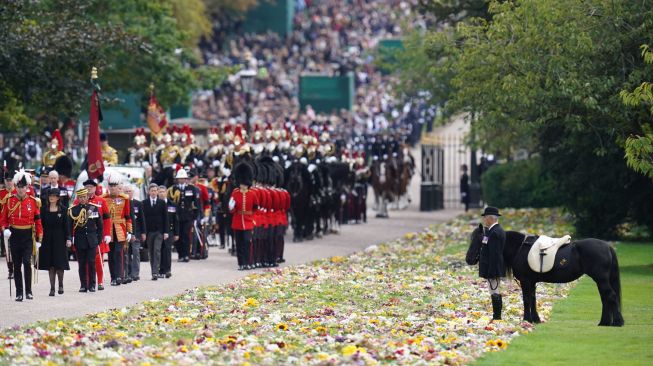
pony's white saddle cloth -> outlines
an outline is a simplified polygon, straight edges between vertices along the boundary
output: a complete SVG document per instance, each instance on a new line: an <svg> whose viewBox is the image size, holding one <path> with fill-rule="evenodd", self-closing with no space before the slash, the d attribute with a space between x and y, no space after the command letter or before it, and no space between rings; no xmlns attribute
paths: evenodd
<svg viewBox="0 0 653 366"><path fill-rule="evenodd" d="M560 238L552 238L547 236L541 235L532 246L528 254L528 263L530 267L534 272L543 273L550 271L553 267L555 260L556 253L560 247L570 243L571 238L568 234Z"/></svg>

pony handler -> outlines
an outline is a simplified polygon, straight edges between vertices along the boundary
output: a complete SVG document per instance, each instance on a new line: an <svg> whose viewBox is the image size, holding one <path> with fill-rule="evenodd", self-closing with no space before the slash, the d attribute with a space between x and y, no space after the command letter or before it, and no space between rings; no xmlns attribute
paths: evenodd
<svg viewBox="0 0 653 366"><path fill-rule="evenodd" d="M528 236L519 232L506 231L504 247L495 246L495 250L500 250L501 255L489 257L504 264L506 271L490 274L499 276L511 271L521 286L524 309L524 320L533 323L540 323L536 302L536 286L537 282L558 283L567 283L575 280L586 274L596 282L602 302L602 313L599 326L624 326L624 320L621 313L621 288L618 262L615 250L606 242L598 239L590 238L566 243L568 238L542 246L540 236ZM485 257L492 238L499 235L486 231L482 224L472 232L471 242L466 255L467 264L474 265L480 262L480 268L487 265ZM528 260L529 254L533 250L537 250L535 254L554 259L550 269L546 270L541 262L533 269ZM498 218L498 210L488 207L484 213L486 217L491 209ZM499 285L497 280L496 285L497 290Z"/></svg>

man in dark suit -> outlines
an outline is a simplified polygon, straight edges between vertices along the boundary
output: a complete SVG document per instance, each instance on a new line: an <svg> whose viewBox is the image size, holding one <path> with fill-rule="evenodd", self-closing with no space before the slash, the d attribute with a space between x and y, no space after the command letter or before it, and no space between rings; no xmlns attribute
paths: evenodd
<svg viewBox="0 0 653 366"><path fill-rule="evenodd" d="M159 272L165 274L165 278L171 278L171 266L172 246L173 242L179 240L179 223L176 214L176 206L171 202L167 200L167 188L161 184L158 188L158 197L166 206L168 222L167 229L169 234L168 239L163 241L162 249L161 262Z"/></svg>
<svg viewBox="0 0 653 366"><path fill-rule="evenodd" d="M95 292L95 258L98 246L102 240L103 228L103 219L98 205L89 202L88 197L88 191L85 187L77 191L77 196L79 203L68 209L68 214L69 218L68 222L69 228L68 232L71 233L71 237L67 238L69 242L75 246L79 268L79 273L81 285L80 292Z"/></svg>
<svg viewBox="0 0 653 366"><path fill-rule="evenodd" d="M147 229L146 241L149 252L152 277L152 281L164 276L161 275L160 268L163 242L168 239L168 217L165 202L158 198L158 186L155 184L150 184L148 191L148 198L144 200L143 208L145 215L145 225Z"/></svg>
<svg viewBox="0 0 653 366"><path fill-rule="evenodd" d="M484 233L480 252L479 263L479 276L483 278L487 279L492 301L493 311L493 320L501 320L502 302L502 296L500 290L501 277L505 277L506 272L503 255L505 243L505 232L498 223L498 219L501 215L496 207L486 207L482 215L482 219L484 227Z"/></svg>
<svg viewBox="0 0 653 366"><path fill-rule="evenodd" d="M142 202L134 199L134 186L126 186L123 192L129 196L131 208L133 234L129 243L129 250L125 250L125 262L126 282L137 281L140 279L140 250L141 246L145 245L146 235L146 224L143 212L143 206Z"/></svg>

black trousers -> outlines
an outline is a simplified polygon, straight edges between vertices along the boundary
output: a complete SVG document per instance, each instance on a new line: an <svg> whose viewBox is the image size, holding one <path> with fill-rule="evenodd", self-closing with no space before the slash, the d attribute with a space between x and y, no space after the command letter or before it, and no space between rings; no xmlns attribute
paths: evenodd
<svg viewBox="0 0 653 366"><path fill-rule="evenodd" d="M159 273L164 274L171 272L171 264L172 246L173 240L174 240L170 234L167 240L163 240L161 248L161 260L159 269Z"/></svg>
<svg viewBox="0 0 653 366"><path fill-rule="evenodd" d="M218 213L217 215L218 227L220 242L220 246L225 246L226 241L226 237L228 234L228 228L227 223L228 221L225 213Z"/></svg>
<svg viewBox="0 0 653 366"><path fill-rule="evenodd" d="M25 294L29 294L32 293L31 284L32 275L31 270L31 258L33 250L33 246L32 229L17 229L11 228L12 235L9 240L11 253L13 262L13 270L16 289L16 295L23 295L23 278L22 267L24 267L24 276Z"/></svg>
<svg viewBox="0 0 653 366"><path fill-rule="evenodd" d="M124 266L124 242L118 242L117 238L114 233L113 241L109 245L110 249L108 258L111 281L121 279L125 277Z"/></svg>
<svg viewBox="0 0 653 366"><path fill-rule="evenodd" d="M87 289L95 287L96 275L95 263L95 259L97 252L97 247L93 247L91 248L83 248L85 249L76 248L76 252L79 269L79 274L81 286L79 286Z"/></svg>
<svg viewBox="0 0 653 366"><path fill-rule="evenodd" d="M250 253L250 246L252 239L252 230L246 230L242 231L240 230L234 230L236 245L238 265L240 266L245 265L249 263Z"/></svg>
<svg viewBox="0 0 653 366"><path fill-rule="evenodd" d="M191 234L191 230L193 225L193 221L179 221L179 240L177 243L177 250L179 258L185 258L190 256L190 246L192 242Z"/></svg>

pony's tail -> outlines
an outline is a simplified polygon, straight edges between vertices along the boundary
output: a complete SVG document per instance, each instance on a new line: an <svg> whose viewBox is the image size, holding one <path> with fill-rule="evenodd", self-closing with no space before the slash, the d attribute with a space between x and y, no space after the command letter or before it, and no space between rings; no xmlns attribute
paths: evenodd
<svg viewBox="0 0 653 366"><path fill-rule="evenodd" d="M615 249L612 247L610 247L612 257L612 261L610 271L610 277L609 281L612 288L615 292L617 294L619 307L621 311L621 307L622 309L621 300L622 298L621 293L620 274L618 261Z"/></svg>

